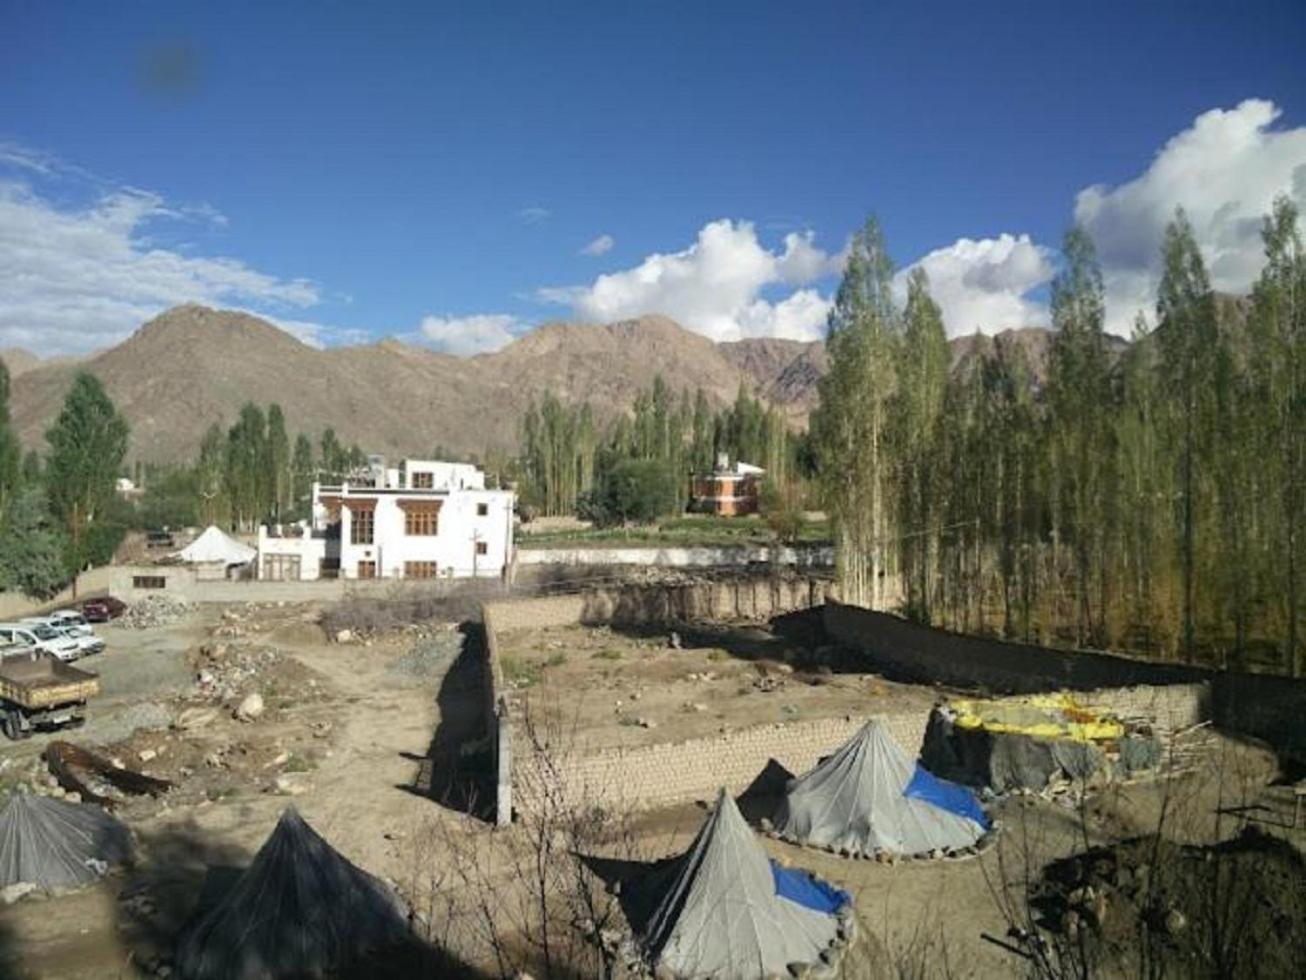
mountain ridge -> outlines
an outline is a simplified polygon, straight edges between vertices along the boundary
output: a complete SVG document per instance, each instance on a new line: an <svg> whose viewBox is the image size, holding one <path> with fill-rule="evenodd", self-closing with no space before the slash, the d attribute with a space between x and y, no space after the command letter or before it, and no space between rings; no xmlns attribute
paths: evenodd
<svg viewBox="0 0 1306 980"><path fill-rule="evenodd" d="M704 390L714 407L731 403L741 385L776 406L793 426L802 426L816 403L816 385L827 364L824 343L765 338L716 343L658 314L603 325L552 321L494 352L460 358L389 338L362 345L316 349L268 322L250 314L187 304L155 316L118 345L78 361L24 362L14 373L10 415L25 446L43 448L43 437L78 369L94 372L133 426L128 459L171 463L193 458L205 430L213 423L228 427L245 401L281 404L290 434L303 432L316 441L326 427L334 428L342 441L394 456L430 454L437 445L461 453L516 447L519 420L530 402L550 391L565 401L589 400L601 421L630 410L636 396L660 372L675 389ZM958 349L972 339L953 340L955 363ZM1047 343L1030 341L1042 353Z"/></svg>

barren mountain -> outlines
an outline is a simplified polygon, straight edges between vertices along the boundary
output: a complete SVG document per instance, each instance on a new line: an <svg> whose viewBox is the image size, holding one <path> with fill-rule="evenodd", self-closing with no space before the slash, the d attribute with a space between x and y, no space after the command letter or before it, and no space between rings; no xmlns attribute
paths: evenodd
<svg viewBox="0 0 1306 980"><path fill-rule="evenodd" d="M97 374L132 425L131 459L169 461L192 457L209 424L230 425L244 401L281 404L291 433L303 431L315 439L325 427L334 427L343 441L395 456L430 452L437 445L467 452L514 445L519 418L530 401L551 390L565 400L589 400L603 419L626 410L659 371L675 388L704 389L715 405L731 402L741 382L764 395L768 380L755 377L723 348L659 315L602 326L559 323L545 325L494 354L459 359L389 339L372 345L316 350L259 318L192 305L172 309L147 323L123 343L77 364L38 365L15 377L11 406L15 424L26 445L39 446L78 368ZM794 418L805 419L807 403L796 397Z"/></svg>
<svg viewBox="0 0 1306 980"><path fill-rule="evenodd" d="M601 420L629 410L636 396L659 372L675 389L703 389L716 407L732 402L741 384L778 407L795 426L802 426L816 404L816 384L828 366L822 342L757 339L717 344L656 314L606 325L551 323L535 330L496 353L461 359L390 339L373 344L317 350L257 317L188 304L155 317L120 345L80 361L41 361L8 352L13 383L11 415L23 441L39 447L77 369L95 372L132 425L131 459L174 461L192 457L210 424L231 425L244 401L281 404L290 433L304 432L316 440L324 428L333 427L343 441L393 456L430 453L437 445L468 452L516 446L518 422L530 401L552 391L565 401L589 400ZM1027 353L1036 381L1045 378L1049 333L1037 327L951 341L954 371L997 344L1019 344Z"/></svg>

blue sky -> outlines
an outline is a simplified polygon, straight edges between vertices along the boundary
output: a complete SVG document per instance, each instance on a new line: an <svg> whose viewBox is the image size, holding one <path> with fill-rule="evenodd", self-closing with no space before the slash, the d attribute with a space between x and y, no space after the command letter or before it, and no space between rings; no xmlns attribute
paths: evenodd
<svg viewBox="0 0 1306 980"><path fill-rule="evenodd" d="M709 336L818 336L846 237L873 209L901 266L924 261L955 333L1039 323L1061 233L1077 214L1102 243L1115 330L1151 303L1153 243L1175 202L1190 208L1220 286L1243 289L1257 269L1256 217L1277 192L1306 198L1306 5L1287 3L772 4L54 3L0 1L0 273L0 345L73 352L113 343L149 314L184 298L263 312L314 342L337 343L395 334L460 353L492 348L547 318L601 319L664 311Z"/></svg>

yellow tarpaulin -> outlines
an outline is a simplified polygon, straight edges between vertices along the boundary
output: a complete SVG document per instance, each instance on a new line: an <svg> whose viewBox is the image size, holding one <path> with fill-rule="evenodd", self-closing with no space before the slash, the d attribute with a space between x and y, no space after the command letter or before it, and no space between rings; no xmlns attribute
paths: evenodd
<svg viewBox="0 0 1306 980"><path fill-rule="evenodd" d="M1104 710L1080 705L1067 693L1001 701L953 701L950 706L956 714L954 723L964 729L981 729L996 733L1012 733L1044 738L1060 738L1086 742L1116 739L1124 735L1124 725Z"/></svg>

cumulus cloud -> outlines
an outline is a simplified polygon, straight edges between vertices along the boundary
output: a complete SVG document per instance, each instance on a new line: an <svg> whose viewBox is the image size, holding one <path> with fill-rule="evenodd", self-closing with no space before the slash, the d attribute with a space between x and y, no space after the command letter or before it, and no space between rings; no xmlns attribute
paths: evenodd
<svg viewBox="0 0 1306 980"><path fill-rule="evenodd" d="M1184 206L1217 290L1245 292L1263 267L1261 225L1276 196L1287 193L1306 209L1306 127L1278 130L1271 128L1282 112L1270 100L1248 99L1232 109L1213 109L1198 116L1191 126L1168 141L1141 175L1114 188L1099 184L1085 189L1076 196L1074 215L1096 241L1106 280L1108 330L1126 334L1137 310L1152 311L1161 269L1160 250L1166 224L1172 219L1176 206Z"/></svg>
<svg viewBox="0 0 1306 980"><path fill-rule="evenodd" d="M610 234L601 234L587 244L580 250L580 254L587 256L597 257L607 253L615 246L615 240Z"/></svg>
<svg viewBox="0 0 1306 980"><path fill-rule="evenodd" d="M465 316L437 316L429 315L423 318L420 327L420 339L431 347L442 352L462 356L497 351L511 342L525 326L518 318L508 314L478 314Z"/></svg>
<svg viewBox="0 0 1306 980"><path fill-rule="evenodd" d="M88 202L74 206L54 203L24 179L0 177L0 346L25 346L40 354L84 352L118 342L146 320L169 307L186 302L255 307L254 312L314 306L320 299L318 288L306 279L288 279L261 272L234 258L194 256L157 245L152 236L164 221L220 223L226 220L213 208L174 206L155 193L128 188L97 189ZM3 161L34 175L57 177L64 172L52 158L8 146ZM331 328L292 320L302 334L326 335Z"/></svg>
<svg viewBox="0 0 1306 980"><path fill-rule="evenodd" d="M703 226L693 244L680 252L651 254L633 268L599 276L588 286L551 287L537 291L538 299L571 306L580 318L608 322L656 312L672 317L690 329L718 341L763 336L810 340L822 338L830 301L811 288L799 289L782 298L770 299L762 293L786 287L806 286L837 271L840 260L817 247L811 233L787 235L780 250L767 249L759 240L753 223L722 219Z"/></svg>
<svg viewBox="0 0 1306 980"><path fill-rule="evenodd" d="M1054 270L1048 250L1034 243L1028 235L1003 234L995 238L976 240L962 238L949 246L934 250L899 273L894 280L895 297L901 306L906 300L908 274L915 267L923 268L929 276L931 294L939 305L949 334L957 336L980 331L994 333L1004 329L1046 323L1047 312L1044 304L1028 297L1029 293L1050 281Z"/></svg>

